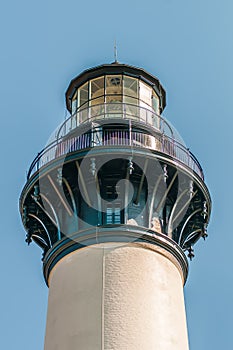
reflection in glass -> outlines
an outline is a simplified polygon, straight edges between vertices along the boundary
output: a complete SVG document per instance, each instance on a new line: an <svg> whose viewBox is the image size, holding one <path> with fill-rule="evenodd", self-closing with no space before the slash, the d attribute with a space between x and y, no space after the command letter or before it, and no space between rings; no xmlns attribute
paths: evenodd
<svg viewBox="0 0 233 350"><path fill-rule="evenodd" d="M112 207L108 206L106 212L106 224L120 224L121 222L121 218L120 207Z"/></svg>
<svg viewBox="0 0 233 350"><path fill-rule="evenodd" d="M95 79L94 79L90 81L90 94L91 100L98 98L96 97L104 96L104 77L100 77Z"/></svg>
<svg viewBox="0 0 233 350"><path fill-rule="evenodd" d="M122 102L122 95L109 95L111 96L106 96L106 102L109 103L117 103Z"/></svg>
<svg viewBox="0 0 233 350"><path fill-rule="evenodd" d="M75 114L78 109L81 112L77 114L77 121L74 117L71 122L73 128L80 123L87 121L90 117L100 118L104 116L104 118L120 118L129 116L132 118L139 119L154 126L156 128L160 130L161 128L161 121L159 117L160 109L160 101L159 97L152 87L140 79L125 75L105 75L90 80L78 88L72 99L72 114Z"/></svg>
<svg viewBox="0 0 233 350"><path fill-rule="evenodd" d="M128 96L135 97L133 98L138 98L138 79L132 78L133 77L124 76L123 81L123 93L125 97ZM134 99L134 103L136 102Z"/></svg>
<svg viewBox="0 0 233 350"><path fill-rule="evenodd" d="M106 95L110 95L122 94L122 76L120 75L109 75L111 76L106 76Z"/></svg>
<svg viewBox="0 0 233 350"><path fill-rule="evenodd" d="M82 105L82 109L79 113L79 123L83 123L83 122L87 121L88 117L88 102Z"/></svg>
<svg viewBox="0 0 233 350"><path fill-rule="evenodd" d="M152 107L156 114L159 114L159 98L155 92L153 90L152 99Z"/></svg>
<svg viewBox="0 0 233 350"><path fill-rule="evenodd" d="M72 99L72 113L73 115L76 111L77 109L77 92L76 92Z"/></svg>
<svg viewBox="0 0 233 350"><path fill-rule="evenodd" d="M83 106L88 100L88 82L86 83L81 87L80 87L78 91L79 93L78 103L78 107L83 107Z"/></svg>
<svg viewBox="0 0 233 350"><path fill-rule="evenodd" d="M147 105L151 106L152 102L151 103L152 96L152 88L144 83L145 82L140 81L139 85L140 87L139 92L140 104L141 105L144 107L146 103L147 107L149 106ZM141 104L141 100L143 103Z"/></svg>

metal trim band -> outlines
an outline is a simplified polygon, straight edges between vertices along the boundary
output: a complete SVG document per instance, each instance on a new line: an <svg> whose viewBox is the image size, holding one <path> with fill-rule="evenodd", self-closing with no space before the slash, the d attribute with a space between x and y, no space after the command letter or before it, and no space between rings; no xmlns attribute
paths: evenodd
<svg viewBox="0 0 233 350"><path fill-rule="evenodd" d="M186 256L181 248L171 239L166 236L144 228L130 225L109 225L107 226L95 227L76 233L57 242L47 253L44 258L43 271L46 284L49 285L49 279L50 273L57 263L63 258L74 251L93 245L110 242L127 243L136 243L147 244L158 247L161 251L163 250L174 258L173 262L175 263L182 273L184 285L186 281L188 273L188 262Z"/></svg>

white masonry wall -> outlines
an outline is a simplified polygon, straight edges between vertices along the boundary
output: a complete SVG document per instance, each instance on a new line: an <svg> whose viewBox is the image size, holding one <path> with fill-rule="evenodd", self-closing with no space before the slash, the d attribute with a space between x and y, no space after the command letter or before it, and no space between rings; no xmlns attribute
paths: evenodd
<svg viewBox="0 0 233 350"><path fill-rule="evenodd" d="M172 256L154 245L146 245L137 243L121 244L106 243L98 246L91 246L78 250L62 259L53 269L50 275L50 285L45 343L45 350L188 350L188 341L184 303L182 274Z"/></svg>

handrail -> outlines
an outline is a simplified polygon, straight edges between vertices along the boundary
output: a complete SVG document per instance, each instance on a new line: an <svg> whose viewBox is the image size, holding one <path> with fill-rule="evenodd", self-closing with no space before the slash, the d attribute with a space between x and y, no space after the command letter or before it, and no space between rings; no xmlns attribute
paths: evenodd
<svg viewBox="0 0 233 350"><path fill-rule="evenodd" d="M168 136L177 140L176 130L169 124L167 120L160 115L156 114L154 111L144 107L133 104L125 103L106 103L102 104L99 104L82 109L73 114L61 124L59 128L55 134L55 139L60 139L58 138L63 137L83 123L90 121L96 121L100 119L118 118L121 119L131 119L135 121L139 121L144 123L154 128L158 131Z"/></svg>
<svg viewBox="0 0 233 350"><path fill-rule="evenodd" d="M73 136L68 138L56 140L50 144L39 153L38 154L33 161L30 167L27 176L28 180L32 174L51 161L61 156L63 156L69 153L84 149L102 146L126 146L141 147L162 152L176 159L190 168L204 180L204 175L200 164L191 152L179 142L163 134L158 133L155 137L143 132L118 129L119 130L113 129L104 130L98 128L80 135L81 136Z"/></svg>

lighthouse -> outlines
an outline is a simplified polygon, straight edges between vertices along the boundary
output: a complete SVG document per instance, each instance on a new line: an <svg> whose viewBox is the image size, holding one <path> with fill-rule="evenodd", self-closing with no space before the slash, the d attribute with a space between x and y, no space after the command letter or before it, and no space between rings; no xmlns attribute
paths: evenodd
<svg viewBox="0 0 233 350"><path fill-rule="evenodd" d="M211 209L211 201L201 165L184 143L176 129L164 118L162 113L166 105L166 92L158 79L143 69L116 62L105 64L86 70L71 80L65 95L69 116L55 131L49 142L33 161L27 174L27 180L20 197L20 212L26 232L26 243L34 242L42 249L43 275L49 291L45 344L44 350L189 350L183 290L188 274L188 259L194 258L194 246L200 238L206 239Z"/></svg>

